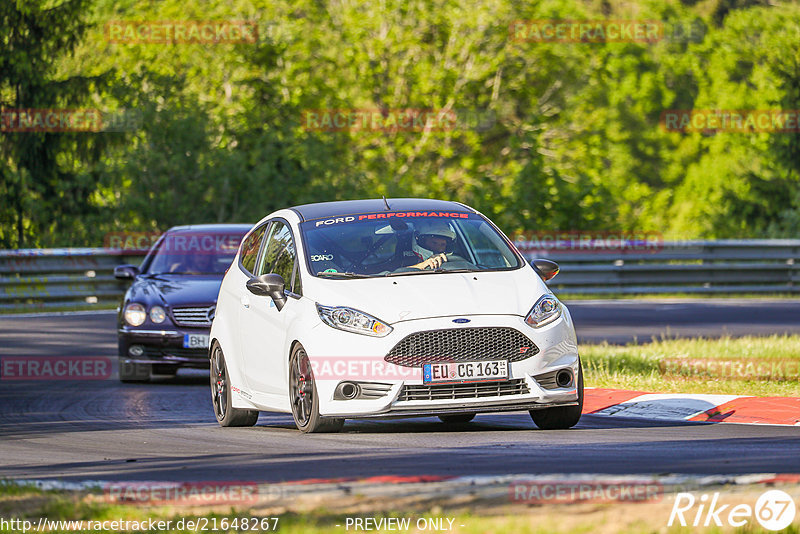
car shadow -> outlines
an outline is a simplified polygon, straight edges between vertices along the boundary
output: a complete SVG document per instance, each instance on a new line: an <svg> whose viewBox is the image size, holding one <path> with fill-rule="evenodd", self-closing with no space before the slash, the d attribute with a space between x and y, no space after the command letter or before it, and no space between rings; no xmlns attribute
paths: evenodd
<svg viewBox="0 0 800 534"><path fill-rule="evenodd" d="M679 427L714 424L713 422L666 421L631 418L584 415L576 426L571 429L561 430L540 430L533 422L527 413L509 412L480 414L472 421L467 423L445 423L434 417L348 419L340 433L347 434L393 434L460 433L536 431L549 434L593 430L623 428L652 428ZM256 427L266 431L279 429L297 431L291 416L287 414L279 414L268 412L262 412Z"/></svg>

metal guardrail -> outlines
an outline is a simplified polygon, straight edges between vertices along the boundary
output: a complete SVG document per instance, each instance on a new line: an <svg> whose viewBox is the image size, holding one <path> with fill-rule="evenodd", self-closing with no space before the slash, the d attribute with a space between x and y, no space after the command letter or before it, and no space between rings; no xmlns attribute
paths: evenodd
<svg viewBox="0 0 800 534"><path fill-rule="evenodd" d="M560 265L560 274L548 283L558 294L590 294L729 293L800 293L800 240L790 239L738 240L692 241L652 243L614 251L607 248L592 250L573 242L552 248L530 247L541 243L516 242L526 257L551 259Z"/></svg>
<svg viewBox="0 0 800 534"><path fill-rule="evenodd" d="M579 294L741 293L800 293L800 240L730 240L667 242L629 247L622 243L617 251L607 247L593 249L580 243L566 243L553 242L546 246L539 242L516 241L517 245L526 257L551 259L559 263L562 272L549 285L560 295ZM122 254L119 250L100 248L70 248L62 249L0 250L0 309L38 310L90 305L107 306L118 302L128 284L113 277L114 266L125 263L139 264L144 255Z"/></svg>
<svg viewBox="0 0 800 534"><path fill-rule="evenodd" d="M0 310L10 310L30 311L89 306L107 307L118 302L129 283L116 280L113 275L114 267L121 264L139 264L145 254L132 255L128 253L123 254L118 250L99 248L67 248L59 249L0 250Z"/></svg>

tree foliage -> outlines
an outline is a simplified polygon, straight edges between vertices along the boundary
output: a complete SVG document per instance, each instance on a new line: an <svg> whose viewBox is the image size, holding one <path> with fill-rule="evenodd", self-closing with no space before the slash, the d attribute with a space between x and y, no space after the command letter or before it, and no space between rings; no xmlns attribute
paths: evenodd
<svg viewBox="0 0 800 534"><path fill-rule="evenodd" d="M800 138L797 133L668 132L660 122L664 110L800 110L800 6L757 1L681 2L619 2L484 0L467 3L450 0L301 0L163 1L151 3L104 0L47 1L5 3L0 12L5 47L0 54L0 94L2 107L44 107L84 105L136 111L141 120L133 131L112 133L2 133L2 241L5 246L101 244L103 232L163 228L176 224L220 221L251 222L280 207L324 200L386 196L421 196L458 200L476 207L509 231L562 229L662 231L670 238L796 236L800 226ZM258 43L110 44L103 28L111 20L245 20L258 22ZM510 27L516 21L548 19L661 21L665 32L657 42L562 43L515 39ZM404 110L449 110L463 119L457 127L429 131L317 130L303 122L307 112L325 110Z"/></svg>

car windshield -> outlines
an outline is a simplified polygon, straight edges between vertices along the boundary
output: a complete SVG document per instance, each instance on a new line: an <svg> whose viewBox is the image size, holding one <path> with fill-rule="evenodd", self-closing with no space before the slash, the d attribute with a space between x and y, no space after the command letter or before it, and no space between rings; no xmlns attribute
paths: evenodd
<svg viewBox="0 0 800 534"><path fill-rule="evenodd" d="M146 271L147 274L183 274L188 275L223 274L231 264L243 236L239 234L223 233L181 232L166 234L156 245Z"/></svg>
<svg viewBox="0 0 800 534"><path fill-rule="evenodd" d="M478 214L453 212L381 212L307 221L300 225L310 271L313 275L338 279L451 272L473 272L516 269L523 265L517 254L487 220ZM442 254L445 258L437 265L426 265L425 261Z"/></svg>

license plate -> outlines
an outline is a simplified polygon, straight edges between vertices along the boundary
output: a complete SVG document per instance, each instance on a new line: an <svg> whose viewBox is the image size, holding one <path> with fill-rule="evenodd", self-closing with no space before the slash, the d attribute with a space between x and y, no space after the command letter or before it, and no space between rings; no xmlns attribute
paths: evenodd
<svg viewBox="0 0 800 534"><path fill-rule="evenodd" d="M473 362L445 363L424 364L423 369L423 384L477 382L495 380L504 380L508 378L508 364L506 360L495 360L497 361Z"/></svg>
<svg viewBox="0 0 800 534"><path fill-rule="evenodd" d="M203 334L184 334L183 345L184 348L201 349L207 349L209 345L209 335Z"/></svg>

